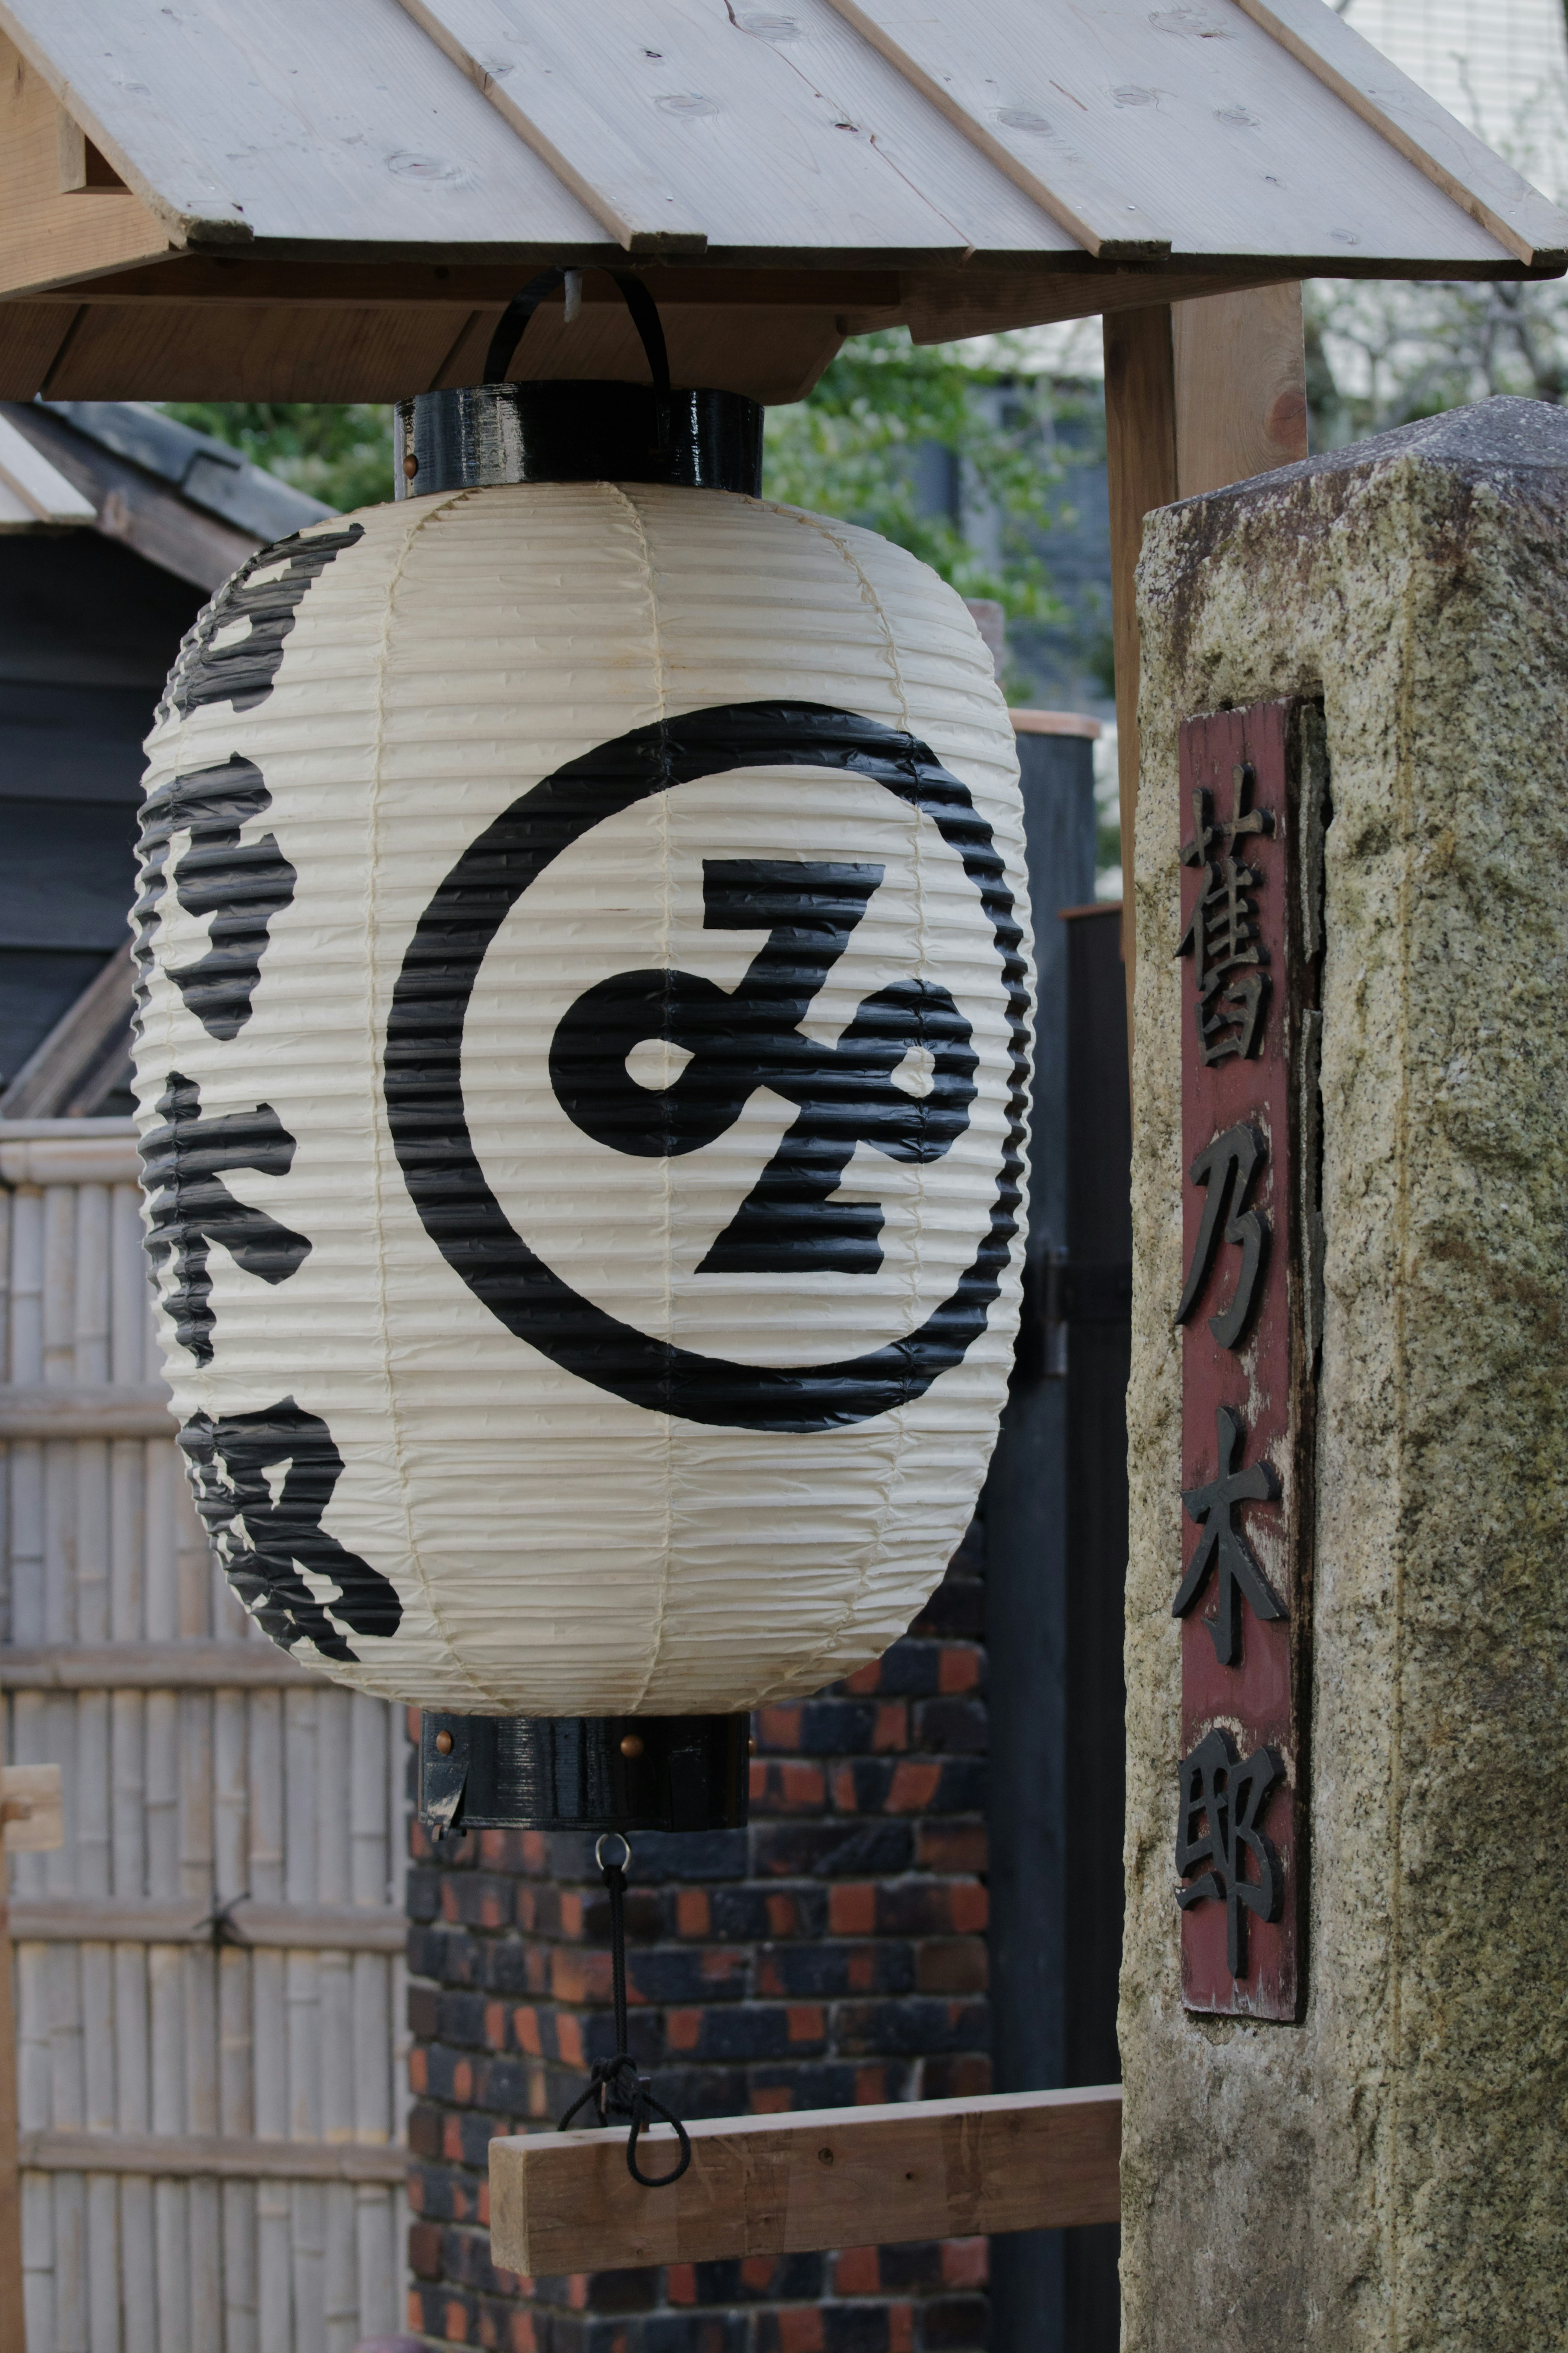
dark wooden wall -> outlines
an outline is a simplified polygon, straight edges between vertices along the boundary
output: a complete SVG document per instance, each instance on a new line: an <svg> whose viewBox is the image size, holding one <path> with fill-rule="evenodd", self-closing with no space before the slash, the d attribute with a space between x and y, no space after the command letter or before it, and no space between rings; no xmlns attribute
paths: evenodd
<svg viewBox="0 0 1568 2353"><path fill-rule="evenodd" d="M0 1084L11 1078L124 939L133 888L134 844L143 738L182 635L205 600L203 592L94 531L78 531L0 535Z"/></svg>
<svg viewBox="0 0 1568 2353"><path fill-rule="evenodd" d="M1127 1516L1124 1399L1130 1337L1130 1115L1119 907L1095 908L1091 746L1080 738L1020 737L1038 984L1026 1320L1010 1399L982 1505L987 1600L992 2042L995 2089L1025 2090L1120 2081L1115 2021L1121 1919L1122 1735L1121 1625ZM991 2245L992 2353L1116 2353L1115 2231L1010 2235Z"/></svg>

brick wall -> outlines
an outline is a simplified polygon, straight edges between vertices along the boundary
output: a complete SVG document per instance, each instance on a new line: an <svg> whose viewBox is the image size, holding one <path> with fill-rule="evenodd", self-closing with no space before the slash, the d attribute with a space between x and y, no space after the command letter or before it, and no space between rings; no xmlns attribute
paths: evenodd
<svg viewBox="0 0 1568 2353"><path fill-rule="evenodd" d="M972 1533L922 1619L878 1664L814 1699L759 1712L750 1829L714 1835L636 1838L627 1906L631 2050L660 2096L686 2118L973 2094L988 2088L984 1797L986 1733L981 1546ZM612 2053L607 1903L585 1838L489 1831L460 1840L450 1857L427 1846L417 1829L410 1884L414 2112L413 2326L435 2343L530 2353L970 2353L986 2342L986 2242L973 2240L524 2281L490 2266L485 2155L492 2135L551 2125L578 2094L590 2061Z"/></svg>

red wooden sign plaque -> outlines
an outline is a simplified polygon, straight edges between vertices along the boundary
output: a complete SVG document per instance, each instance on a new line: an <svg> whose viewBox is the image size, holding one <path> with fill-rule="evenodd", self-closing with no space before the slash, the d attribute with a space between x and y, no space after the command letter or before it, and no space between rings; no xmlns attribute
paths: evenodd
<svg viewBox="0 0 1568 2353"><path fill-rule="evenodd" d="M1321 956L1321 717L1312 703L1278 701L1191 720L1181 728L1183 976L1184 1294L1177 1312L1183 1333L1183 1576L1173 1607L1181 1625L1183 1702L1177 1848L1184 2001L1192 2010L1294 2021L1303 1999L1306 1672L1310 1593L1311 1400L1318 1309L1316 985Z"/></svg>

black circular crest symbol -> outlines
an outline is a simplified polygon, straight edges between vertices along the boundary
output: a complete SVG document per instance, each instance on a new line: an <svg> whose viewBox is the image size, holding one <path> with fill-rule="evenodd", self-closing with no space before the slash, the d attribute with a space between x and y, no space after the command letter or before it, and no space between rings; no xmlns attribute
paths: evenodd
<svg viewBox="0 0 1568 2353"><path fill-rule="evenodd" d="M851 712L801 702L756 702L708 709L630 732L567 764L513 802L464 852L426 907L403 961L388 1022L383 1079L390 1128L407 1189L428 1234L472 1293L507 1328L573 1375L644 1409L708 1425L802 1433L858 1423L912 1402L961 1360L984 1328L1017 1227L1028 1058L1026 968L1003 860L966 787L916 738ZM601 1309L568 1285L517 1232L485 1179L468 1129L461 1082L463 1026L481 966L502 922L544 869L596 826L671 786L738 770L793 766L842 771L882 787L931 820L961 860L992 929L1007 1008L1011 1062L1005 1133L986 1226L956 1286L917 1329L855 1358L777 1367L723 1361L651 1336ZM967 1125L975 1063L968 1025L945 988L911 980L866 999L835 1050L813 1049L795 1026L882 877L878 866L709 860L703 884L707 925L767 930L770 943L733 995L679 972L627 972L586 991L558 1025L550 1055L552 1082L564 1111L584 1132L626 1152L650 1155L701 1149L764 1083L797 1105L797 1120L752 1193L703 1263L717 1270L875 1271L880 1208L832 1201L840 1172L861 1137L895 1159L939 1158ZM685 1049L692 1060L662 1095L635 1085L625 1057L641 1039L660 1037ZM917 1112L892 1075L912 1045L924 1050L924 1092Z"/></svg>

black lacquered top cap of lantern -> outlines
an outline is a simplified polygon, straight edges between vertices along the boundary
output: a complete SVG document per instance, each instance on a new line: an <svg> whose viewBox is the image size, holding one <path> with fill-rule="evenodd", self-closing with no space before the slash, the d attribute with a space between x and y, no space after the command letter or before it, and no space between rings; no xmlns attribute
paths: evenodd
<svg viewBox="0 0 1568 2353"><path fill-rule="evenodd" d="M487 355L485 381L478 385L426 393L401 402L404 496L513 482L618 480L759 493L761 485L763 409L748 396L725 390L671 388L663 332L651 296L633 274L615 272L648 357L651 385L597 380L504 381L508 367L534 309L564 280L565 271L553 268L535 277L503 314Z"/></svg>

